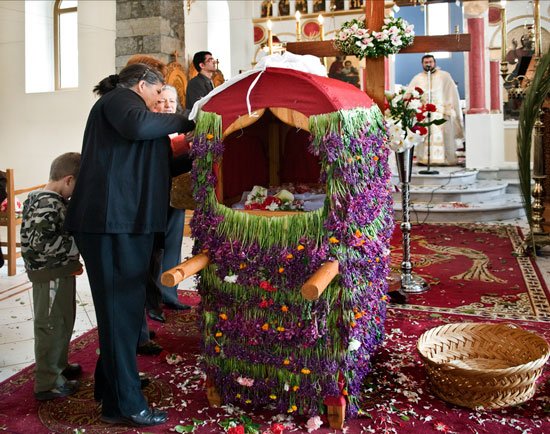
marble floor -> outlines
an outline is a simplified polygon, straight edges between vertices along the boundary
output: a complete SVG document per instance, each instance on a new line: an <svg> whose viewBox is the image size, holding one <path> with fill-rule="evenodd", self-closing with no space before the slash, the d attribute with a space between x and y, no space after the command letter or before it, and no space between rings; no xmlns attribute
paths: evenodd
<svg viewBox="0 0 550 434"><path fill-rule="evenodd" d="M24 272L22 260L18 260L17 275L9 277L5 266L0 269L0 383L34 362L34 353L32 288ZM77 277L77 315L73 335L73 340L96 326L95 311L86 273ZM550 284L550 252L543 256L539 256L536 260L546 284ZM182 258L188 257L191 251L192 241L190 237L184 237L182 248ZM525 228L526 224L525 220L495 222L495 224L515 224ZM194 283L194 279L188 279L180 284L180 289L191 289Z"/></svg>

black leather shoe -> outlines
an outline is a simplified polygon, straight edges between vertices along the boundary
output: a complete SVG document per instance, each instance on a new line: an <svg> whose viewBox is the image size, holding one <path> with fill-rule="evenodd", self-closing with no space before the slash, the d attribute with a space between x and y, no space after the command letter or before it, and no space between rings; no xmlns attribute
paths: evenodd
<svg viewBox="0 0 550 434"><path fill-rule="evenodd" d="M78 390L79 386L78 381L75 380L71 381L66 381L63 385L53 389L47 391L37 392L34 393L35 398L40 401L44 400L48 400L65 397L74 394Z"/></svg>
<svg viewBox="0 0 550 434"><path fill-rule="evenodd" d="M165 303L165 307L169 309L176 310L188 310L192 308L190 306L179 303Z"/></svg>
<svg viewBox="0 0 550 434"><path fill-rule="evenodd" d="M155 342L151 340L137 347L137 354L146 355L157 355L161 353L163 349L160 345Z"/></svg>
<svg viewBox="0 0 550 434"><path fill-rule="evenodd" d="M153 320L163 323L167 322L166 321L166 319L162 310L149 310L148 313L149 317Z"/></svg>
<svg viewBox="0 0 550 434"><path fill-rule="evenodd" d="M150 330L149 333L149 337L150 339L154 339L156 336L156 332L152 330Z"/></svg>
<svg viewBox="0 0 550 434"><path fill-rule="evenodd" d="M102 415L101 420L106 423L113 424L121 424L135 426L152 426L162 424L167 421L167 412L156 409L148 408L134 415L127 416L116 416L114 417Z"/></svg>
<svg viewBox="0 0 550 434"><path fill-rule="evenodd" d="M396 304L406 304L407 302L407 298L406 294L405 294L399 290L397 291L391 291L386 294L390 297L390 302Z"/></svg>
<svg viewBox="0 0 550 434"><path fill-rule="evenodd" d="M62 372L62 374L65 378L70 379L75 379L81 376L82 372L82 367L78 364L68 364L68 365Z"/></svg>

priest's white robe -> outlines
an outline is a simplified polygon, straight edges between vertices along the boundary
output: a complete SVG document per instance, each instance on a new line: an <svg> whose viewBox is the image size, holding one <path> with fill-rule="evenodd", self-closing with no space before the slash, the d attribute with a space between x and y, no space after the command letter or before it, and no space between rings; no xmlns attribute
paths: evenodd
<svg viewBox="0 0 550 434"><path fill-rule="evenodd" d="M429 82L429 74L424 71L418 74L413 78L408 87L410 93L416 86L424 90L423 102L436 104L438 110L447 121L441 125L431 125L430 130L430 164L441 165L457 165L456 149L462 146L463 138L463 120L458 91L456 84L448 72L437 69L431 73L431 86ZM428 158L428 137L423 143L418 145L415 153L418 163L427 164Z"/></svg>

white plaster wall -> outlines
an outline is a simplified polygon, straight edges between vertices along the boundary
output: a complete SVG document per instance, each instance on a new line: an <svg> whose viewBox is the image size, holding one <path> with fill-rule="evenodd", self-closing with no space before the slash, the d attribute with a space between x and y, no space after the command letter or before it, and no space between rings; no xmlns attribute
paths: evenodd
<svg viewBox="0 0 550 434"><path fill-rule="evenodd" d="M70 151L80 151L85 123L90 109L96 99L92 92L92 87L102 78L114 72L116 10L114 1L96 0L80 1L78 5L79 39L79 88L54 92L25 94L25 21L24 17L25 5L24 1L0 1L0 56L3 60L0 77L0 168L10 167L15 169L16 186L22 187L42 183L47 181L51 161L59 154Z"/></svg>

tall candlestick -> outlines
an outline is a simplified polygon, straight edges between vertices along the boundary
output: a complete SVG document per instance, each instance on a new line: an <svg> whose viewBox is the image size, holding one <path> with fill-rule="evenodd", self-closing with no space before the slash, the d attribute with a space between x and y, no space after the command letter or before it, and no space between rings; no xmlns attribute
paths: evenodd
<svg viewBox="0 0 550 434"><path fill-rule="evenodd" d="M319 26L319 30L320 40L323 41L324 39L324 17L320 14L319 13L318 20Z"/></svg>
<svg viewBox="0 0 550 434"><path fill-rule="evenodd" d="M506 4L506 0L501 0L501 37L502 41L501 42L501 60L506 62L507 40L507 25L506 10L505 8Z"/></svg>
<svg viewBox="0 0 550 434"><path fill-rule="evenodd" d="M300 41L301 39L301 28L300 23L301 15L300 11L296 11L295 15L296 21L296 41Z"/></svg>
<svg viewBox="0 0 550 434"><path fill-rule="evenodd" d="M273 55L273 45L272 26L272 21L270 20L267 21L268 37L268 46L270 56L272 53Z"/></svg>

